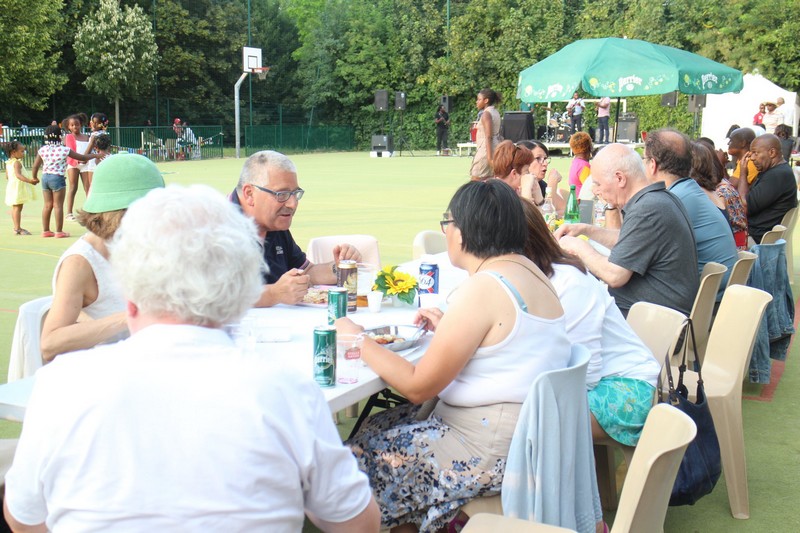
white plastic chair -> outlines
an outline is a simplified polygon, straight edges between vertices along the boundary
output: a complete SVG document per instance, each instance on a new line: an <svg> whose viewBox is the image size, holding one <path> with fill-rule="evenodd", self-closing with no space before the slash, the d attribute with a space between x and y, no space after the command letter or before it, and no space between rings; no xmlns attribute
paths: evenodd
<svg viewBox="0 0 800 533"><path fill-rule="evenodd" d="M746 285L749 274L757 257L757 255L751 252L745 251L738 251L738 259L731 269L726 288L735 285Z"/></svg>
<svg viewBox="0 0 800 533"><path fill-rule="evenodd" d="M52 303L53 296L45 296L25 303L20 306L12 341L7 382L12 382L33 375L43 364L40 348L40 339L42 325Z"/></svg>
<svg viewBox="0 0 800 533"><path fill-rule="evenodd" d="M688 445L695 437L697 429L695 424L689 416L668 404L659 404L652 408L645 423L642 434L631 462L620 500L620 504L610 533L649 533L662 532L670 496L683 456Z"/></svg>
<svg viewBox="0 0 800 533"><path fill-rule="evenodd" d="M575 530L508 517L500 515L485 513L478 513L471 517L464 528L462 529L462 533L563 533L573 532Z"/></svg>
<svg viewBox="0 0 800 533"><path fill-rule="evenodd" d="M787 229L785 226L779 224L774 226L773 229L765 233L762 237L760 244L775 244L778 240L783 239Z"/></svg>
<svg viewBox="0 0 800 533"><path fill-rule="evenodd" d="M704 266L701 278L701 282L690 315L694 327L696 346L689 346L689 360L702 363L704 357L717 297L722 278L728 269L724 265L710 261ZM689 338L684 340L689 343Z"/></svg>
<svg viewBox="0 0 800 533"><path fill-rule="evenodd" d="M417 259L426 254L435 254L447 251L446 239L443 233L429 230L425 230L418 233L414 238L412 245L412 259Z"/></svg>
<svg viewBox="0 0 800 533"><path fill-rule="evenodd" d="M630 309L627 318L628 323L637 335L650 350L663 367L666 355L675 352L686 316L678 311L657 304L646 302L637 302ZM610 510L617 509L619 501L616 474L617 467L614 448L621 448L627 466L630 467L635 448L623 445L610 438L594 441L594 447L598 484L603 508Z"/></svg>
<svg viewBox="0 0 800 533"><path fill-rule="evenodd" d="M377 266L379 268L381 264L378 242L374 236L358 234L352 234L350 235L338 235L313 238L309 241L306 251L307 258L313 263L317 264L321 263L325 263L333 261L333 250L335 246L342 244L349 244L354 246L358 249L362 256L362 262Z"/></svg>
<svg viewBox="0 0 800 533"><path fill-rule="evenodd" d="M761 290L741 285L735 285L726 290L710 334L702 370L704 387L720 445L722 465L732 514L735 519L749 519L749 500L744 445L742 410L742 384L759 326L767 305L773 299L769 294ZM693 399L698 376L695 372L687 370L684 380Z"/></svg>
<svg viewBox="0 0 800 533"><path fill-rule="evenodd" d="M793 233L796 223L798 207L795 207L786 212L781 221L781 225L787 228L784 234L784 238L787 242L786 251L787 270L790 282L790 284L793 284L794 273L793 264Z"/></svg>

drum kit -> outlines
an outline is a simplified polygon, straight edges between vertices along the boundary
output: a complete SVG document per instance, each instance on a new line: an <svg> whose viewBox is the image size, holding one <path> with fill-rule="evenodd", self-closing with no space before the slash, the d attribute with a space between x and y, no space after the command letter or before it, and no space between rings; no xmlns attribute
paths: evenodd
<svg viewBox="0 0 800 533"><path fill-rule="evenodd" d="M568 142L570 131L569 115L566 113L553 112L547 122L543 138L541 140L544 142ZM551 111L551 109L546 110Z"/></svg>

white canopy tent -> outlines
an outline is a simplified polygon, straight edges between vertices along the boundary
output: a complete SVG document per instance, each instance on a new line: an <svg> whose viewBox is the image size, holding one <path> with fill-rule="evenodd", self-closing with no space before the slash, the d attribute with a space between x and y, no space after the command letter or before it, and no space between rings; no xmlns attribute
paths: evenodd
<svg viewBox="0 0 800 533"><path fill-rule="evenodd" d="M758 111L760 102L775 101L778 97L782 97L791 111L792 117L785 117L785 122L790 123L793 129L793 135L797 137L798 131L797 119L800 115L800 108L797 104L797 93L785 90L762 76L757 74L745 74L743 81L743 89L740 93L711 94L707 95L706 106L702 113L701 135L712 139L718 148L726 149L727 143L725 135L732 124L737 124L741 127L753 125L753 117Z"/></svg>

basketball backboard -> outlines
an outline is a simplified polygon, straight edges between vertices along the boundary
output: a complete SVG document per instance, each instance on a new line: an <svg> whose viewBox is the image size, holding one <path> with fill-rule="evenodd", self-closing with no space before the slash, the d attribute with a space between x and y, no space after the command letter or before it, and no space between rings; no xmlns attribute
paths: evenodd
<svg viewBox="0 0 800 533"><path fill-rule="evenodd" d="M259 48L243 47L243 72L252 73L262 68L262 50Z"/></svg>

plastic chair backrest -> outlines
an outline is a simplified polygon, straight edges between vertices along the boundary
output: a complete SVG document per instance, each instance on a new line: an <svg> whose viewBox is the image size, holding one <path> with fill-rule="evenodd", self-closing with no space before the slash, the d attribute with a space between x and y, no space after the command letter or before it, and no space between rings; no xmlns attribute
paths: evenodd
<svg viewBox="0 0 800 533"><path fill-rule="evenodd" d="M637 335L650 350L663 367L665 355L674 353L686 316L679 311L656 304L647 302L637 302L630 308L627 318L628 323Z"/></svg>
<svg viewBox="0 0 800 533"><path fill-rule="evenodd" d="M339 235L319 237L311 239L306 250L307 257L312 263L316 264L325 263L333 261L333 250L335 246L346 243L355 246L362 255L362 262L379 267L380 269L381 263L378 242L374 236L358 234L353 234L349 235Z"/></svg>
<svg viewBox="0 0 800 533"><path fill-rule="evenodd" d="M696 435L696 427L691 418L679 410L667 404L658 404L652 408L648 416L628 470L611 533L643 533L663 530L663 525L671 493L677 473L686 448Z"/></svg>
<svg viewBox="0 0 800 533"><path fill-rule="evenodd" d="M412 245L412 259L417 259L426 254L435 254L447 251L446 237L441 232L425 230L418 233L414 238Z"/></svg>
<svg viewBox="0 0 800 533"><path fill-rule="evenodd" d="M732 268L727 283L726 288L735 285L746 285L749 274L757 257L757 255L751 252L745 251L738 251L738 258L739 258Z"/></svg>
<svg viewBox="0 0 800 533"><path fill-rule="evenodd" d="M42 325L52 303L53 296L46 296L21 304L13 336L9 364L7 382L12 382L33 375L43 364L40 348L40 340Z"/></svg>
<svg viewBox="0 0 800 533"><path fill-rule="evenodd" d="M733 392L736 386L741 394L741 384L751 356L757 332L766 306L772 300L772 296L764 291L742 285L734 285L726 290L709 337L703 367L704 374L711 367L724 370L731 378L728 391ZM715 383L715 390L720 390L721 383Z"/></svg>
<svg viewBox="0 0 800 533"><path fill-rule="evenodd" d="M728 271L726 266L714 262L709 262L704 266L699 287L690 316L692 320L695 334L696 346L689 346L690 359L698 361L702 363L705 351L717 296L723 275Z"/></svg>
<svg viewBox="0 0 800 533"><path fill-rule="evenodd" d="M784 237L787 229L784 225L775 225L772 230L765 233L762 237L760 244L773 244Z"/></svg>
<svg viewBox="0 0 800 533"><path fill-rule="evenodd" d="M575 531L570 529L513 518L507 517L501 515L485 513L479 513L471 516L465 527L461 531L464 533L494 533L498 532L509 533L566 533Z"/></svg>
<svg viewBox="0 0 800 533"><path fill-rule="evenodd" d="M788 228L784 234L784 239L787 241L786 250L787 272L790 280L793 280L794 273L793 264L793 233L796 222L798 208L795 207L786 212L780 224Z"/></svg>

